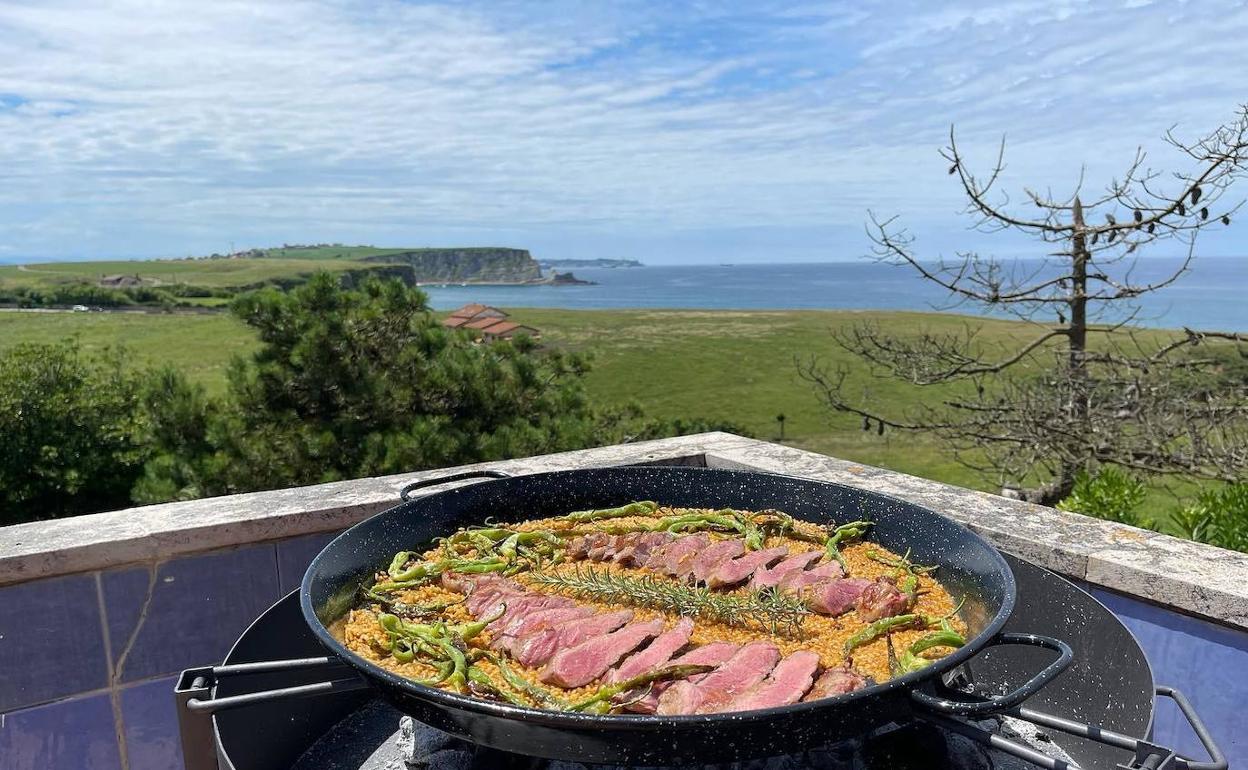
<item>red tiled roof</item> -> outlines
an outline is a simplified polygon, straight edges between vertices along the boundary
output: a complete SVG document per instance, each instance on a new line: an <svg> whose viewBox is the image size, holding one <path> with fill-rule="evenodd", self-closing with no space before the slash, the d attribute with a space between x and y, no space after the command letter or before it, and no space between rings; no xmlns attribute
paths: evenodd
<svg viewBox="0 0 1248 770"><path fill-rule="evenodd" d="M486 317L466 322L462 326L465 328L480 330L485 330L495 325L511 323L495 317Z"/></svg>
<svg viewBox="0 0 1248 770"><path fill-rule="evenodd" d="M468 317L456 316L453 315L441 321L443 326L449 328L458 328L463 326L469 322L472 318Z"/></svg>
<svg viewBox="0 0 1248 770"><path fill-rule="evenodd" d="M464 306L450 313L452 317L458 317L463 316L468 317L472 317L486 309L486 306L480 304L473 303Z"/></svg>
<svg viewBox="0 0 1248 770"><path fill-rule="evenodd" d="M464 306L452 312L450 317L466 317L471 318L487 312L491 312L501 317L507 317L507 313L497 308L476 303L472 303Z"/></svg>
<svg viewBox="0 0 1248 770"><path fill-rule="evenodd" d="M499 336L517 333L524 333L534 337L538 332L535 328L508 321L504 321L489 327L483 331L488 334Z"/></svg>

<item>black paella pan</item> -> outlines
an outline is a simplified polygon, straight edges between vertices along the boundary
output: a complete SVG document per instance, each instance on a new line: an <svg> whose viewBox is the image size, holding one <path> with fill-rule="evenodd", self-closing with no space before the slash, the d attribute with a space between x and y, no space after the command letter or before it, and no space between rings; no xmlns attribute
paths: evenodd
<svg viewBox="0 0 1248 770"><path fill-rule="evenodd" d="M356 525L328 544L309 566L301 586L302 615L320 641L397 707L424 723L469 740L503 750L548 758L622 764L673 764L692 761L707 762L791 752L860 734L883 723L912 719L916 713L972 713L1003 709L1022 702L1063 670L1072 656L1065 642L1033 634L1000 634L1017 598L1014 577L1004 558L978 535L926 508L881 494L830 483L777 475L686 467L621 467L553 472L514 477L486 470L418 483L404 490L404 503ZM327 628L353 604L358 590L399 550L421 548L436 538L489 519L505 523L561 515L574 510L607 507L647 498L668 506L782 510L798 518L823 524L867 518L875 523L866 538L898 553L909 550L918 563L939 565L935 576L962 605L961 616L968 626L967 645L921 670L839 697L756 711L685 716L595 715L565 713L517 707L416 684L350 652ZM1035 645L1056 651L1054 661L1019 688L988 701L960 700L939 686L939 680L976 653L996 645ZM476 476L493 479L411 499L409 494L417 488Z"/></svg>

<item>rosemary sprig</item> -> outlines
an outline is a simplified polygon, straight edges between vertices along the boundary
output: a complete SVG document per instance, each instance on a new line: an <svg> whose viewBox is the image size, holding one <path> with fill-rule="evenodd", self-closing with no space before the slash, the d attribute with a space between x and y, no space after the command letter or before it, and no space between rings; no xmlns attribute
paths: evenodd
<svg viewBox="0 0 1248 770"><path fill-rule="evenodd" d="M647 575L634 577L587 568L569 573L531 573L528 578L531 583L552 589L557 592L592 600L648 608L743 628L756 628L769 633L791 636L800 634L803 621L811 612L799 599L772 589L741 594L714 593L707 588L684 584Z"/></svg>

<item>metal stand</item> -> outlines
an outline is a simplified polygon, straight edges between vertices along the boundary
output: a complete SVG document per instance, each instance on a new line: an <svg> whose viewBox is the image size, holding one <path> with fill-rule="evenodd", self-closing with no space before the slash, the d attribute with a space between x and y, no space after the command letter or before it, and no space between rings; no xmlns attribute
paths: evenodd
<svg viewBox="0 0 1248 770"><path fill-rule="evenodd" d="M219 770L212 715L217 711L283 699L321 695L368 688L368 684L337 658L317 657L197 668L183 671L175 688L180 735L186 770ZM327 675L342 674L339 678L307 684L266 690L219 698L214 695L220 680L228 677L324 669Z"/></svg>

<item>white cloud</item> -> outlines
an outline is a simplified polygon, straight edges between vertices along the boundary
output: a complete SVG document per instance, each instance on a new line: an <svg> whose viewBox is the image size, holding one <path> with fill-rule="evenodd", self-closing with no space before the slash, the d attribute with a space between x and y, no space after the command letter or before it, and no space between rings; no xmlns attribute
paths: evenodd
<svg viewBox="0 0 1248 770"><path fill-rule="evenodd" d="M1004 131L1011 139L1009 182L1060 187L1087 161L1092 175L1109 175L1174 122L1197 133L1227 119L1244 95L1238 74L1248 70L1248 14L1237 5L1022 1L1005 4L892 4L849 9L788 5L741 12L730 6L675 12L665 5L438 6L390 2L59 2L0 4L0 244L10 253L49 256L184 254L292 240L363 241L402 244L484 241L545 244L551 256L561 240L614 256L616 243L649 244L643 257L678 257L689 233L730 233L738 229L858 232L866 207L900 212L937 246L964 238L958 200L936 154L950 122L983 159ZM864 250L861 241L828 241L828 256L852 256Z"/></svg>

